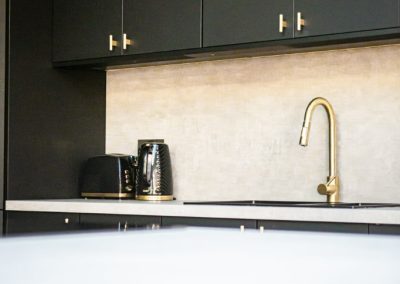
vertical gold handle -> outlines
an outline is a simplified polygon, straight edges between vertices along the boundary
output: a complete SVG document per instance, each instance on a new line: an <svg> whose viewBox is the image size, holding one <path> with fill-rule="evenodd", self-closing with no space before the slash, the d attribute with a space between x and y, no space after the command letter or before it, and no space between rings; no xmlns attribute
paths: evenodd
<svg viewBox="0 0 400 284"><path fill-rule="evenodd" d="M118 46L118 42L113 39L113 35L109 35L109 51L113 51L114 47L117 47Z"/></svg>
<svg viewBox="0 0 400 284"><path fill-rule="evenodd" d="M297 15L297 31L302 31L302 29L305 25L305 21L302 17L302 16L301 12L298 12Z"/></svg>
<svg viewBox="0 0 400 284"><path fill-rule="evenodd" d="M279 32L282 33L283 33L285 28L287 28L288 24L287 26L287 21L284 20L284 18L283 14L280 14L279 17Z"/></svg>
<svg viewBox="0 0 400 284"><path fill-rule="evenodd" d="M129 46L133 44L133 40L127 38L127 34L125 32L123 35L123 50L126 50L127 48L127 46Z"/></svg>

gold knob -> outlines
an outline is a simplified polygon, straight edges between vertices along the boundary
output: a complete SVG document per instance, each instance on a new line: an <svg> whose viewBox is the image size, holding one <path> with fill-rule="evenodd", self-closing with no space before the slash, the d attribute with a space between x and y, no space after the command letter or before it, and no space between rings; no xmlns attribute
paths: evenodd
<svg viewBox="0 0 400 284"><path fill-rule="evenodd" d="M117 47L118 46L118 42L113 39L113 35L110 34L109 37L109 51L113 51L114 47Z"/></svg>
<svg viewBox="0 0 400 284"><path fill-rule="evenodd" d="M133 45L133 40L127 38L127 34L125 32L123 35L123 50L127 50L127 46Z"/></svg>
<svg viewBox="0 0 400 284"><path fill-rule="evenodd" d="M283 33L285 28L287 28L288 25L286 20L284 20L284 18L283 14L280 14L279 17L279 32L282 33Z"/></svg>
<svg viewBox="0 0 400 284"><path fill-rule="evenodd" d="M299 12L297 14L297 29L298 31L302 31L302 29L305 25L305 21L302 17L302 14L303 13Z"/></svg>

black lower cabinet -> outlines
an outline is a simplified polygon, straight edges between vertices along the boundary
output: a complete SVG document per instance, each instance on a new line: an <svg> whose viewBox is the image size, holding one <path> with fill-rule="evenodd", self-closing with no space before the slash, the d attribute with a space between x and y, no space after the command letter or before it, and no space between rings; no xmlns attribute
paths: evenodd
<svg viewBox="0 0 400 284"><path fill-rule="evenodd" d="M281 230L304 231L329 232L352 233L357 233L368 234L368 224L339 223L314 222L308 222L286 221L275 221L263 220L258 222L258 227L263 226L265 230Z"/></svg>
<svg viewBox="0 0 400 284"><path fill-rule="evenodd" d="M257 229L257 220L235 219L231 219L209 218L204 218L182 217L162 217L162 226L165 227L195 226L202 227L213 227L236 228L240 228L242 225L245 228L250 228Z"/></svg>
<svg viewBox="0 0 400 284"><path fill-rule="evenodd" d="M4 211L0 210L0 237L4 236L3 235L3 212Z"/></svg>
<svg viewBox="0 0 400 284"><path fill-rule="evenodd" d="M69 213L59 213L37 212L26 212L8 211L6 214L7 218L6 223L6 235L29 234L47 233L72 231L79 230L79 214Z"/></svg>
<svg viewBox="0 0 400 284"><path fill-rule="evenodd" d="M370 224L369 227L369 233L372 234L395 235L400 235L400 225L386 225L374 224Z"/></svg>
<svg viewBox="0 0 400 284"><path fill-rule="evenodd" d="M83 230L111 230L124 231L132 229L158 229L161 225L161 217L155 216L122 215L96 214L80 214L80 228Z"/></svg>

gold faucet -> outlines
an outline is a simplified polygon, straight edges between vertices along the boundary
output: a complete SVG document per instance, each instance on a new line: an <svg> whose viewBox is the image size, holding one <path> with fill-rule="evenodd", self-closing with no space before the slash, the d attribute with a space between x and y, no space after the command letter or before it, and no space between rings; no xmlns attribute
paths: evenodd
<svg viewBox="0 0 400 284"><path fill-rule="evenodd" d="M325 109L328 115L329 123L329 175L327 178L327 183L318 185L317 191L323 195L327 195L327 203L334 203L339 202L339 178L337 175L336 152L336 130L335 115L332 106L326 99L321 97L317 97L312 100L307 107L305 114L299 145L303 146L307 146L309 138L309 132L312 116L314 110L317 106L322 105Z"/></svg>

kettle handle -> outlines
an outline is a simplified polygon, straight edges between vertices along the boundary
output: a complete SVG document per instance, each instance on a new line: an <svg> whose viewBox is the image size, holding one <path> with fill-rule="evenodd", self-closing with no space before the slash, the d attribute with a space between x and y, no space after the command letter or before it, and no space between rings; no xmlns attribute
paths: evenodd
<svg viewBox="0 0 400 284"><path fill-rule="evenodd" d="M154 151L155 150L151 151L152 146L150 145L145 145L142 153L143 161L142 177L147 184L147 186L151 186L151 179L153 174L154 164Z"/></svg>

